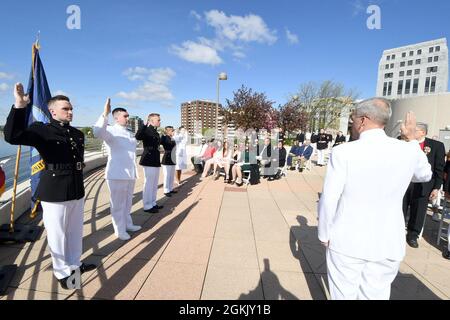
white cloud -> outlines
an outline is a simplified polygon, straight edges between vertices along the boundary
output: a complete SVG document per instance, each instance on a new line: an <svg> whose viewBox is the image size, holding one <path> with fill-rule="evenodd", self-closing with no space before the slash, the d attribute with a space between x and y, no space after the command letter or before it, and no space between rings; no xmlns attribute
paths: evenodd
<svg viewBox="0 0 450 320"><path fill-rule="evenodd" d="M174 54L187 61L195 63L201 63L206 64L215 65L223 63L223 61L218 54L217 50L211 46L202 43L198 43L191 41L186 41L180 46L172 45L171 49Z"/></svg>
<svg viewBox="0 0 450 320"><path fill-rule="evenodd" d="M269 29L263 19L259 16L252 14L244 16L235 16L233 15L227 16L224 12L216 10L212 10L205 13L206 20L209 25L214 27L219 38L226 38L233 41L238 40L246 42L255 42L271 44L275 43L277 41L276 32Z"/></svg>
<svg viewBox="0 0 450 320"><path fill-rule="evenodd" d="M0 72L0 79L7 79L9 80L14 78L14 75L6 73L7 72Z"/></svg>
<svg viewBox="0 0 450 320"><path fill-rule="evenodd" d="M292 33L286 28L286 35L287 39L290 44L298 44L299 42L298 36L296 34Z"/></svg>
<svg viewBox="0 0 450 320"><path fill-rule="evenodd" d="M169 101L175 99L168 85L171 80L176 74L172 69L168 68L150 69L142 67L136 67L134 68L130 68L124 71L124 75L128 77L129 80L134 81L143 81L143 84L136 89L130 92L119 92L117 95L122 98L129 100L146 101Z"/></svg>
<svg viewBox="0 0 450 320"><path fill-rule="evenodd" d="M246 57L246 54L240 51L235 51L234 53L233 51L233 56L238 59L242 59Z"/></svg>
<svg viewBox="0 0 450 320"><path fill-rule="evenodd" d="M352 2L353 12L353 16L356 16L366 11L367 5L364 4L362 0L356 0Z"/></svg>
<svg viewBox="0 0 450 320"><path fill-rule="evenodd" d="M216 65L223 63L223 58L218 54L226 50L230 50L234 58L241 59L246 57L244 45L255 42L271 45L277 41L276 31L270 30L264 21L261 17L253 14L242 16L226 15L223 11L213 10L204 13L204 18L193 9L189 14L199 21L205 20L206 24L215 29L215 37L211 39L200 37L195 41L189 40L184 42L180 45L172 45L169 50L172 53L189 62ZM200 26L197 24L194 30L200 31Z"/></svg>
<svg viewBox="0 0 450 320"><path fill-rule="evenodd" d="M191 16L200 21L202 20L202 16L195 11L196 10L191 10L190 13Z"/></svg>
<svg viewBox="0 0 450 320"><path fill-rule="evenodd" d="M8 84L4 83L0 83L0 92L4 92L9 90L10 88L10 87Z"/></svg>

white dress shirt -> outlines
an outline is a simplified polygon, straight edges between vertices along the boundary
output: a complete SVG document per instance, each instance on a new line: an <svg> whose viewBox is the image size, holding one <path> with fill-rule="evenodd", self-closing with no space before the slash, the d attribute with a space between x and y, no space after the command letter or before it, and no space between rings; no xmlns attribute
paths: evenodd
<svg viewBox="0 0 450 320"><path fill-rule="evenodd" d="M105 173L105 178L109 180L133 180L137 178L136 157L136 151L137 143L135 137L124 127L117 124L108 127L108 118L101 115L93 128L94 136L105 141L108 152L108 160Z"/></svg>
<svg viewBox="0 0 450 320"><path fill-rule="evenodd" d="M410 182L428 182L432 176L431 168L425 155L417 141L406 142L388 137L382 129L373 129L362 133L359 140L335 147L332 152L319 205L319 239L323 242L329 242L330 249L347 256L372 261L377 261L388 259L399 261L403 259L405 254L405 226L402 208L402 201L407 188Z"/></svg>

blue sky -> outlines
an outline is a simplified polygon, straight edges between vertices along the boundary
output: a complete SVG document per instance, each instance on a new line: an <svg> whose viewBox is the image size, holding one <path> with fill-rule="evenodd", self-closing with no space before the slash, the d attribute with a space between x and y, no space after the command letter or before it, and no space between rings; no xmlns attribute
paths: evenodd
<svg viewBox="0 0 450 320"><path fill-rule="evenodd" d="M1 0L0 5L0 124L3 124L13 100L12 87L15 82L27 83L31 62L31 46L35 39L37 31L41 31L41 55L52 93L66 93L72 99L75 109L74 126L90 126L101 113L106 97L111 97L114 106L127 106L130 114L144 117L151 112L162 113L162 125L180 125L180 103L196 99L216 100L216 76L223 71L227 72L230 80L221 82L221 103L243 84L263 93L278 104L285 103L301 84L310 81L335 80L359 91L361 99L375 95L378 63L384 49L445 37L449 40L450 24L448 17L450 6L449 0L412 1L402 0L320 0L316 1L284 0L253 0L145 1L93 0L67 1L63 0L19 1ZM382 30L368 30L366 9L371 3L381 7ZM78 5L81 10L81 30L69 30L65 24L70 15L65 12L70 5Z"/></svg>

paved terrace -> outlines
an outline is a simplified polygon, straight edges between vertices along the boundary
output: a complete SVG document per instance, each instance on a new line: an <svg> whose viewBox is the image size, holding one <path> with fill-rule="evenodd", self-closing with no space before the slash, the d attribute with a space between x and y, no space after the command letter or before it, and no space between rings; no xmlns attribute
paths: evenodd
<svg viewBox="0 0 450 320"><path fill-rule="evenodd" d="M302 174L290 171L287 177L270 183L263 179L259 185L239 188L226 186L222 179L215 181L208 179L201 181L189 171L182 176L186 182L175 196L166 199L162 191L162 172L160 177L159 202L165 206L158 215L143 213L141 198L143 176L137 181L133 202L133 221L144 229L132 235L131 241L123 242L114 237L109 212L109 193L101 170L92 173L85 180L87 193L85 211L83 260L98 264L98 269L83 275L83 286L81 290L72 291L62 290L52 274L50 255L47 247L45 231L38 242L18 245L1 245L0 250L0 265L17 264L19 268L7 292L1 299L228 299L327 299L326 263L324 249L317 240L317 222L316 207L326 168L315 168ZM441 257L441 252L435 245L437 225L428 215L424 236L418 249L409 248L399 274L393 285L392 299L448 299L450 295L450 262ZM34 223L42 224L38 218Z"/></svg>

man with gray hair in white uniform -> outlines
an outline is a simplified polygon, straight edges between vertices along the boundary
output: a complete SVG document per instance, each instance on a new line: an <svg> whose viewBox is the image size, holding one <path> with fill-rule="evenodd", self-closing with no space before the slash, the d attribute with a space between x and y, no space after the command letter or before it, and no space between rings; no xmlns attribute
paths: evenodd
<svg viewBox="0 0 450 320"><path fill-rule="evenodd" d="M110 201L112 221L115 235L120 239L125 241L131 238L127 231L133 232L139 231L142 227L134 225L131 216L132 201L135 183L137 177L136 156L136 148L137 144L136 140L131 133L127 129L129 115L125 108L115 108L112 113L115 123L113 126L108 126L108 117L111 111L110 99L108 97L103 113L93 127L94 136L105 141L108 152L108 160L105 172L105 176L110 193Z"/></svg>
<svg viewBox="0 0 450 320"><path fill-rule="evenodd" d="M398 272L400 264L405 255L405 225L402 208L402 200L410 182L425 182L430 180L432 176L431 166L416 139L416 121L413 113L408 113L401 130L408 142L388 137L384 129L392 114L389 100L381 98L372 98L357 105L351 117L353 142L340 145L333 148L319 204L319 221L318 232L319 239L326 248L327 268L330 295L333 300L364 299L386 300L390 298L391 285Z"/></svg>

